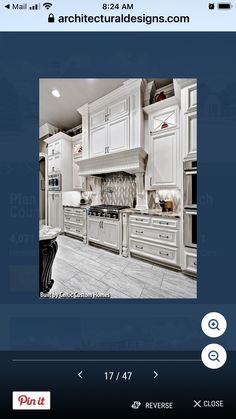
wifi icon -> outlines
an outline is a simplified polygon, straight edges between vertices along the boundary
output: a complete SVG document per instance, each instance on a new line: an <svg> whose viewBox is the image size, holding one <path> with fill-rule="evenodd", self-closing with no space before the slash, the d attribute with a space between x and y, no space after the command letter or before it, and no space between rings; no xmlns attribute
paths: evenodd
<svg viewBox="0 0 236 419"><path fill-rule="evenodd" d="M47 10L51 8L52 4L53 3L46 2L48 3L44 3L43 5Z"/></svg>

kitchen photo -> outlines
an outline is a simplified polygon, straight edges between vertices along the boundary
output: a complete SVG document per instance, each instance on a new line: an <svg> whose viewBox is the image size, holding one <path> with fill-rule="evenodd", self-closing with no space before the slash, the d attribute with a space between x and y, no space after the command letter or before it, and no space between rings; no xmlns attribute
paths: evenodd
<svg viewBox="0 0 236 419"><path fill-rule="evenodd" d="M39 294L41 298L102 299L197 299L197 80L189 78L91 79L48 79L39 79Z"/></svg>

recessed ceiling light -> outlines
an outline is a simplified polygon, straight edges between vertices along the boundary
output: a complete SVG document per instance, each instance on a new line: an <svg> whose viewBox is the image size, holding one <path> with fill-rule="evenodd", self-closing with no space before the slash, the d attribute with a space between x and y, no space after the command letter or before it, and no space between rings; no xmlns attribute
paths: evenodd
<svg viewBox="0 0 236 419"><path fill-rule="evenodd" d="M61 96L59 91L57 89L53 89L51 92L53 96L57 97L58 98Z"/></svg>

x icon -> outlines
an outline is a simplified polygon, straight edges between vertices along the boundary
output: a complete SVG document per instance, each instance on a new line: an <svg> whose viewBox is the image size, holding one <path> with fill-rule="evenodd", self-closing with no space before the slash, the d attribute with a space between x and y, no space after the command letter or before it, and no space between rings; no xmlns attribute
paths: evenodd
<svg viewBox="0 0 236 419"><path fill-rule="evenodd" d="M194 409L196 407L200 407L201 409L201 400L198 401L194 400Z"/></svg>

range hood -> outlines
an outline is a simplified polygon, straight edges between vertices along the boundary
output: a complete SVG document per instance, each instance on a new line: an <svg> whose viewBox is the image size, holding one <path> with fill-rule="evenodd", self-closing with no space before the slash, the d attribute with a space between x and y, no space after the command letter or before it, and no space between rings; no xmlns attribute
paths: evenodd
<svg viewBox="0 0 236 419"><path fill-rule="evenodd" d="M103 174L108 173L119 172L123 171L132 174L141 173L145 172L146 163L145 161L147 154L142 148L136 148L132 149L91 158L74 160L79 166L80 175L82 176Z"/></svg>

